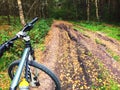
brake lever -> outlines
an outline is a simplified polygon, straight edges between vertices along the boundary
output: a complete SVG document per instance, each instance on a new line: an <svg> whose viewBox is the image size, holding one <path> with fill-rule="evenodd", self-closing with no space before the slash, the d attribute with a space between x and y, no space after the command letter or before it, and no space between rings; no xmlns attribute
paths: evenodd
<svg viewBox="0 0 120 90"><path fill-rule="evenodd" d="M33 28L33 24L29 23L27 23L22 30L24 32L29 31Z"/></svg>
<svg viewBox="0 0 120 90"><path fill-rule="evenodd" d="M1 45L0 46L0 57L2 57L3 53L8 50L11 48L9 47L13 47L13 41L8 41L10 42L6 42Z"/></svg>

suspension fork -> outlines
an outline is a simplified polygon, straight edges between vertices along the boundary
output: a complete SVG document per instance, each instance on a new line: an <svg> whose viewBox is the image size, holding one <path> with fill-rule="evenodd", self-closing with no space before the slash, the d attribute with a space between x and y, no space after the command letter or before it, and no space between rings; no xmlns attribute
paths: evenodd
<svg viewBox="0 0 120 90"><path fill-rule="evenodd" d="M28 82L30 82L31 74L30 70L29 63L28 59L27 59L25 67L25 77Z"/></svg>
<svg viewBox="0 0 120 90"><path fill-rule="evenodd" d="M30 48L29 54L27 60L26 60L25 73L25 77L28 82L32 81L31 80L31 72L29 64L30 61L35 59L33 47L32 49L30 41L26 41L25 44L25 46Z"/></svg>
<svg viewBox="0 0 120 90"><path fill-rule="evenodd" d="M29 54L30 48L28 47L29 48L25 48L21 61L19 65L16 73L11 84L10 89L11 90L16 90L18 84L20 79L20 77L22 73L24 67Z"/></svg>
<svg viewBox="0 0 120 90"><path fill-rule="evenodd" d="M30 50L28 58L26 62L25 71L25 77L28 82L32 81L31 80L31 69L29 65L29 62L33 60L34 60L34 56L32 54L31 56L31 51Z"/></svg>
<svg viewBox="0 0 120 90"><path fill-rule="evenodd" d="M31 69L29 65L29 62L33 60L35 60L34 51L32 47L31 48L31 44L30 41L27 41L26 43L26 47L30 47L30 50L28 58L26 62L25 72L25 76L26 80L30 83L31 86L39 86L40 85L38 79L38 70L37 69L33 67L31 71ZM33 73L32 74L32 72L33 72ZM32 75L33 74L35 75Z"/></svg>

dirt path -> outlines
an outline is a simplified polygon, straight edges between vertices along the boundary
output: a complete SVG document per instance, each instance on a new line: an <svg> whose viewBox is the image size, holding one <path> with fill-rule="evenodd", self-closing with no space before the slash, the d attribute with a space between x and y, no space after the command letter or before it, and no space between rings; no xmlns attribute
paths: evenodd
<svg viewBox="0 0 120 90"><path fill-rule="evenodd" d="M99 86L105 86L103 85L107 83L109 86L109 81L108 81L111 76L108 74L110 76L104 76L103 73L105 68L107 68L109 72L113 75L116 80L120 83L120 65L119 61L114 60L113 56L108 52L108 49L115 53L115 54L119 56L120 54L120 43L112 39L107 37L103 34L99 33L95 33L88 31L85 30L84 33L80 33L79 31L75 30L72 28L72 24L62 21L55 21L52 25L51 29L46 38L45 42L46 48L44 52L40 54L37 53L37 56L42 55L42 57L37 59L42 63L52 70L59 78L61 82L61 86L62 90L91 90L94 86L97 88L101 87ZM52 84L49 81L49 85L47 87L44 83L45 90L53 90ZM103 67L100 67L100 65L103 65ZM48 79L44 79L45 82Z"/></svg>

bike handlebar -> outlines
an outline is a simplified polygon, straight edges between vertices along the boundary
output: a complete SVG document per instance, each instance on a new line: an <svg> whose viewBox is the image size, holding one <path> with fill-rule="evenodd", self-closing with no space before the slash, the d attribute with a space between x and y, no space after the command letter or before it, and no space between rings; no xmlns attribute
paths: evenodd
<svg viewBox="0 0 120 90"><path fill-rule="evenodd" d="M12 45L13 47L13 42L19 38L16 36L10 40L6 42L1 45L0 46L0 58L2 56L4 52L8 50ZM33 28L33 24L38 20L38 17L37 17L32 20L32 21L25 25L23 29L21 30L24 32L29 31Z"/></svg>
<svg viewBox="0 0 120 90"><path fill-rule="evenodd" d="M4 52L10 49L10 47L12 47L15 40L17 40L19 38L16 36L10 40L6 42L1 45L0 46L0 58L2 56Z"/></svg>
<svg viewBox="0 0 120 90"><path fill-rule="evenodd" d="M38 20L38 17L37 17L33 19L30 23L33 24Z"/></svg>
<svg viewBox="0 0 120 90"><path fill-rule="evenodd" d="M3 43L0 47L0 58L2 56L4 51L5 51L5 45Z"/></svg>
<svg viewBox="0 0 120 90"><path fill-rule="evenodd" d="M38 19L38 17L35 18L30 22L26 24L22 30L24 32L30 31L33 27L33 25Z"/></svg>

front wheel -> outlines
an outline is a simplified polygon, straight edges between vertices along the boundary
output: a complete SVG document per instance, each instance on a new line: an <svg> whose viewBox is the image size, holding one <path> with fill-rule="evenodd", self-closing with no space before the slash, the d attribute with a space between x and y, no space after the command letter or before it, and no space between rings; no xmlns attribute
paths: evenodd
<svg viewBox="0 0 120 90"><path fill-rule="evenodd" d="M38 86L35 90L61 90L60 87L61 89L60 85L60 81L59 80L54 73L45 66L41 64L36 63L38 62L33 61L29 61L29 67L31 70L30 74L31 72L31 78L39 79L36 81L39 81L40 85L41 86ZM12 81L13 77L14 78L16 70L20 62L20 60L16 60L18 61L15 61L11 64L10 65L8 69L8 73ZM35 87L30 86L31 90L34 90L34 88ZM23 74L23 78L25 73L26 72L23 72L22 76Z"/></svg>

